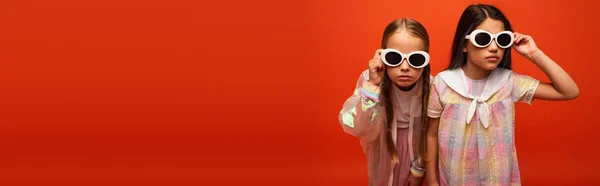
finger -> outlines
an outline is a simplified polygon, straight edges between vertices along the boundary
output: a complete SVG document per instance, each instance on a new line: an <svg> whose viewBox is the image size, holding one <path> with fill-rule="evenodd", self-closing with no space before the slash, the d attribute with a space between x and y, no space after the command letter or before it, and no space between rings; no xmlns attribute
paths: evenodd
<svg viewBox="0 0 600 186"><path fill-rule="evenodd" d="M524 38L524 35L520 35L518 44L523 44L524 43L524 39L523 41Z"/></svg>
<svg viewBox="0 0 600 186"><path fill-rule="evenodd" d="M376 50L374 57L374 59L380 59L382 51L383 51L383 49L380 49Z"/></svg>
<svg viewBox="0 0 600 186"><path fill-rule="evenodd" d="M371 67L369 68L370 72L377 72L377 68L375 67Z"/></svg>
<svg viewBox="0 0 600 186"><path fill-rule="evenodd" d="M379 71L383 68L383 65L378 61L376 61L375 68L378 72Z"/></svg>
<svg viewBox="0 0 600 186"><path fill-rule="evenodd" d="M375 72L380 71L383 67L384 66L382 62L380 61L382 60L372 59L370 63L371 71Z"/></svg>
<svg viewBox="0 0 600 186"><path fill-rule="evenodd" d="M518 32L514 32L515 38L518 38L516 37L520 38L519 41L521 40L524 35L523 34Z"/></svg>
<svg viewBox="0 0 600 186"><path fill-rule="evenodd" d="M531 40L533 38L530 36L524 36L523 38L524 42L527 42Z"/></svg>
<svg viewBox="0 0 600 186"><path fill-rule="evenodd" d="M518 35L516 35L515 38L515 42L516 44L520 44L522 37L522 35L520 34Z"/></svg>
<svg viewBox="0 0 600 186"><path fill-rule="evenodd" d="M373 60L369 61L369 68L371 72L377 72L378 70L378 64L374 58Z"/></svg>
<svg viewBox="0 0 600 186"><path fill-rule="evenodd" d="M529 40L528 38L531 36L526 35L522 35L521 39L523 43L524 42L525 42Z"/></svg>
<svg viewBox="0 0 600 186"><path fill-rule="evenodd" d="M384 65L381 61L378 65L378 70L382 72L385 70L386 65Z"/></svg>

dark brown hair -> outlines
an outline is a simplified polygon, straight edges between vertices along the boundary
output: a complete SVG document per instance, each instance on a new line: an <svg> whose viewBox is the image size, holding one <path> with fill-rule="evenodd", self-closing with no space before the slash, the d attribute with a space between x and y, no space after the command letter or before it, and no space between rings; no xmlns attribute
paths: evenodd
<svg viewBox="0 0 600 186"><path fill-rule="evenodd" d="M463 12L459 20L456 30L452 46L450 63L447 69L449 70L461 67L467 63L467 53L463 52L462 49L465 45L466 40L465 36L469 34L478 26L484 21L489 18L503 22L506 30L513 31L512 27L509 21L505 16L499 9L491 5L479 4L468 6ZM504 55L501 62L496 66L502 68L511 69L511 52L510 48L505 50Z"/></svg>

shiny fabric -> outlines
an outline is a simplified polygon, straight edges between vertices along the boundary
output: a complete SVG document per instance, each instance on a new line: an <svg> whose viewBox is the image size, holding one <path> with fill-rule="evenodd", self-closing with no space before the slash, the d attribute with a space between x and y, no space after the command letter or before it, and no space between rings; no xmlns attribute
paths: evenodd
<svg viewBox="0 0 600 186"><path fill-rule="evenodd" d="M371 98L380 95L371 83L367 81L369 76L368 71L364 71L358 79L354 92L345 102L342 109L339 114L339 120L342 127L345 132L360 139L360 143L366 156L368 167L369 185L382 186L390 186L393 182L393 165L387 149L387 145L386 138L388 134L387 129L385 124L386 120L384 109L379 100ZM399 140L406 141L408 146L408 154L409 162L422 162L417 160L420 132L422 128L420 121L421 117L421 93L416 91L410 100L410 116L408 128L408 132L405 139L397 139L397 122L393 122L391 133L395 146ZM425 167L420 163L416 163L423 168Z"/></svg>

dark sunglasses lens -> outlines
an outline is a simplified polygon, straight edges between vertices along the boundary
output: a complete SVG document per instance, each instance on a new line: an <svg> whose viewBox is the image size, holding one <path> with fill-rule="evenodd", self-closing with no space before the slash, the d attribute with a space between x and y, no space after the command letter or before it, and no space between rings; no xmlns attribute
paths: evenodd
<svg viewBox="0 0 600 186"><path fill-rule="evenodd" d="M391 65L398 65L402 60L402 56L398 53L394 52L390 52L385 55L385 60Z"/></svg>
<svg viewBox="0 0 600 186"><path fill-rule="evenodd" d="M490 35L486 33L478 33L474 38L476 43L479 45L484 46L486 46L491 40L492 39Z"/></svg>
<svg viewBox="0 0 600 186"><path fill-rule="evenodd" d="M508 34L502 34L498 35L497 39L496 43L497 42L499 46L506 47L511 43L512 37Z"/></svg>
<svg viewBox="0 0 600 186"><path fill-rule="evenodd" d="M410 56L409 59L408 58L410 64L416 67L419 67L425 64L426 60L425 56L421 54L414 54Z"/></svg>

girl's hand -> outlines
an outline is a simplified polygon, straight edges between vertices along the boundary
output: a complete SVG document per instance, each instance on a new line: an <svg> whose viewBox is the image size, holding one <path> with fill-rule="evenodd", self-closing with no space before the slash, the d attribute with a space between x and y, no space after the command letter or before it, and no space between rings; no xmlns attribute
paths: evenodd
<svg viewBox="0 0 600 186"><path fill-rule="evenodd" d="M522 34L517 32L515 32L515 40L513 46L514 49L521 55L531 60L532 56L537 52L540 50L538 48L531 36Z"/></svg>
<svg viewBox="0 0 600 186"><path fill-rule="evenodd" d="M374 57L369 62L369 79L368 81L374 85L375 85L379 86L381 82L384 75L385 69L386 69L384 64L381 59L381 53L384 49L378 49L375 53Z"/></svg>

